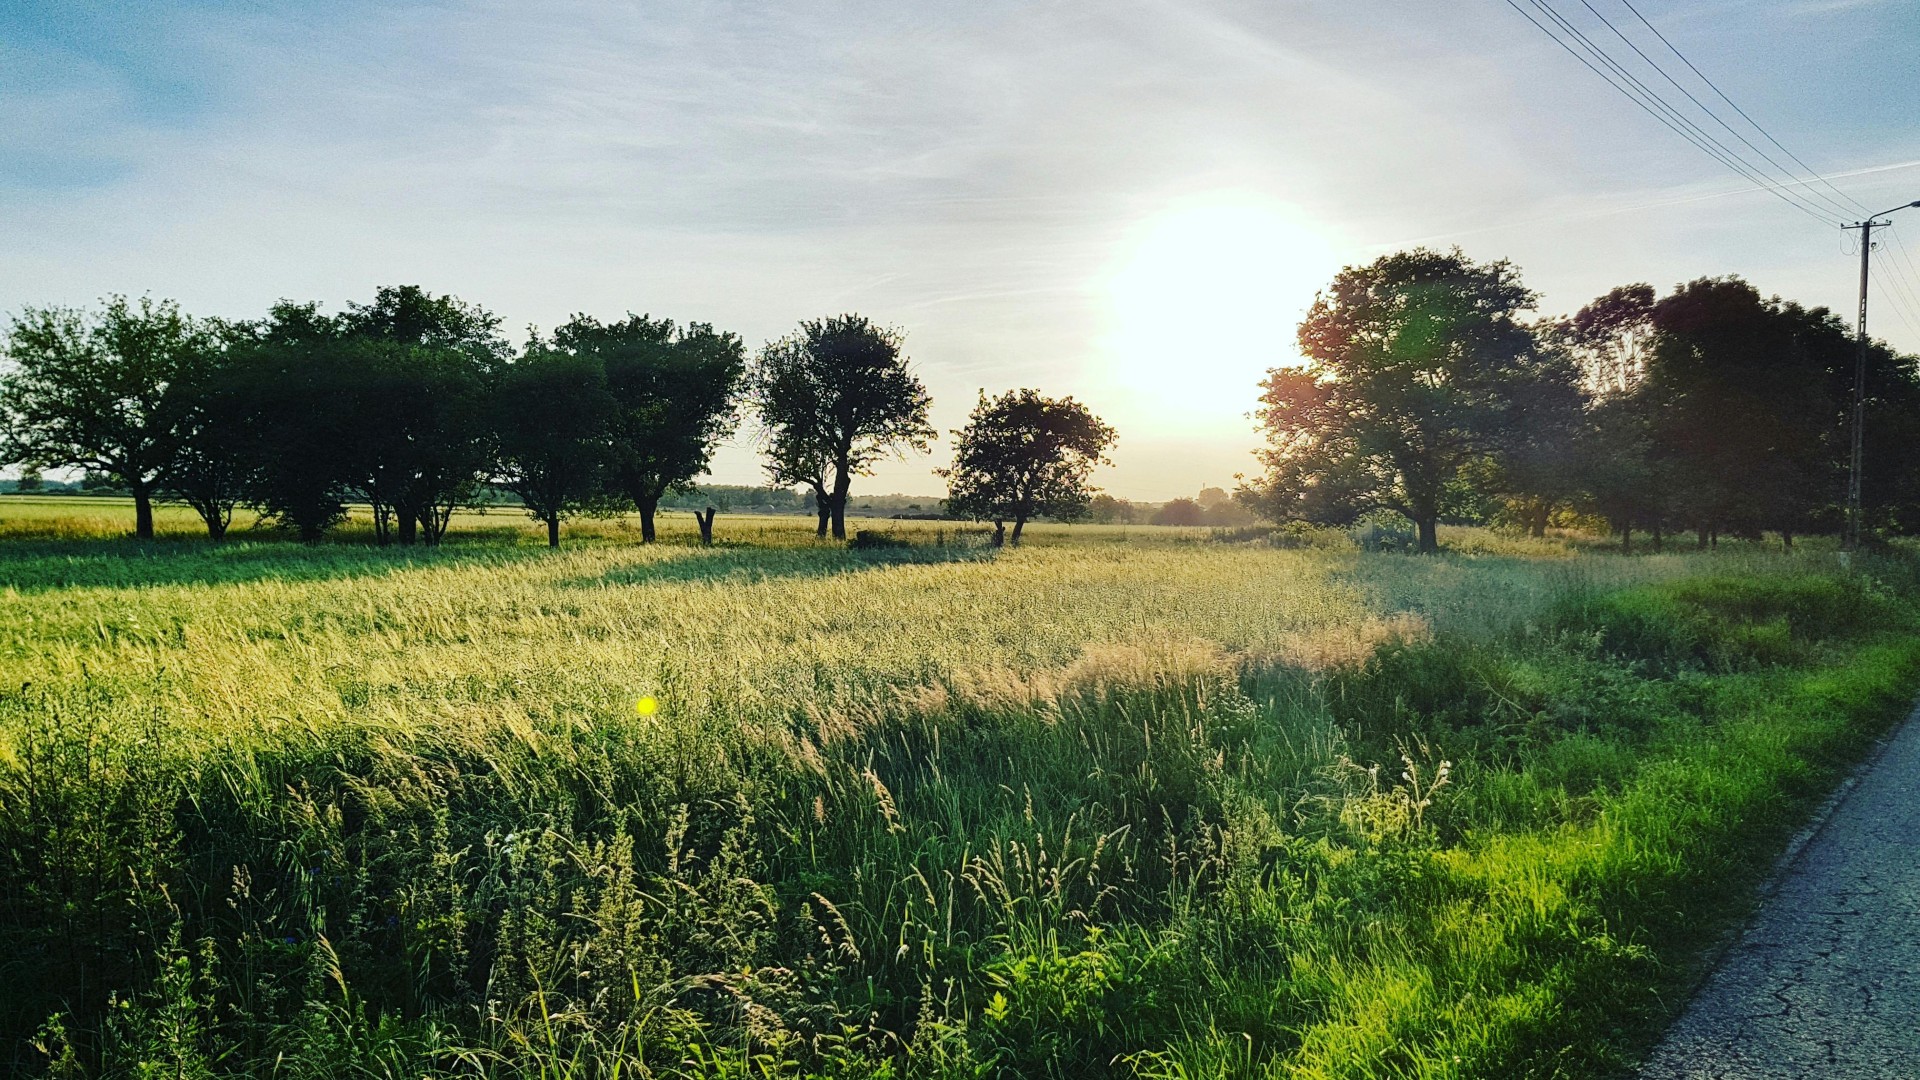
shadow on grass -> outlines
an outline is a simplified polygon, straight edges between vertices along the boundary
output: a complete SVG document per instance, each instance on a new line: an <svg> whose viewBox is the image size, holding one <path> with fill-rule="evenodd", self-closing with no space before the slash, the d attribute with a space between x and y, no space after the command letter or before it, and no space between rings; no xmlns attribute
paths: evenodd
<svg viewBox="0 0 1920 1080"><path fill-rule="evenodd" d="M384 577L421 569L521 565L592 550L642 551L636 544L589 540L574 542L555 552L545 546L463 534L438 547L379 547L361 543L325 542L307 546L291 540L252 537L213 544L201 539L167 538L144 542L123 538L0 541L0 589L34 593L75 588L124 588L233 585L261 581L307 582ZM851 550L836 544L778 547L724 543L712 548L667 541L646 550L650 557L599 574L559 578L552 584L573 588L707 581L745 584L778 577L833 575L899 565L977 560L991 557L986 549L965 545L917 545L875 550Z"/></svg>
<svg viewBox="0 0 1920 1080"><path fill-rule="evenodd" d="M777 578L834 576L900 566L989 561L993 556L991 548L954 544L926 544L854 551L841 545L822 544L817 546L768 548L743 545L719 545L712 548L688 547L682 555L618 567L603 574L558 579L553 583L562 587L585 588L640 586L651 584L704 582L733 585L752 584Z"/></svg>

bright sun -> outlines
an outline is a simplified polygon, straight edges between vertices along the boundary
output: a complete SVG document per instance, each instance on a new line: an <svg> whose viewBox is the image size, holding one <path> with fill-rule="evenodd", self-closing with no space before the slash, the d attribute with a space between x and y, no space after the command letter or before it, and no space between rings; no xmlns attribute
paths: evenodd
<svg viewBox="0 0 1920 1080"><path fill-rule="evenodd" d="M1106 286L1111 332L1102 340L1102 358L1110 383L1173 430L1234 420L1254 407L1259 382L1270 367L1299 361L1293 338L1300 318L1342 263L1330 239L1287 205L1250 198L1218 197L1175 205L1145 222Z"/></svg>

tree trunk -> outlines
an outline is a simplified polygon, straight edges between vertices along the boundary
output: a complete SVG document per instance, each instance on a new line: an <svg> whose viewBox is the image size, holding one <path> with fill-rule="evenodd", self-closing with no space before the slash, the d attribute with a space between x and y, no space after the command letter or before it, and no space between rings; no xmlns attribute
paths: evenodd
<svg viewBox="0 0 1920 1080"><path fill-rule="evenodd" d="M1418 553L1425 554L1437 553L1438 549L1437 538L1437 514L1423 514L1417 519L1418 543Z"/></svg>
<svg viewBox="0 0 1920 1080"><path fill-rule="evenodd" d="M695 516L699 526L703 546L712 546L713 526L716 513L716 507L708 506L703 513L696 511Z"/></svg>
<svg viewBox="0 0 1920 1080"><path fill-rule="evenodd" d="M993 547L997 548L1004 547L1006 536L1005 522L997 519L994 523L995 528L992 536L991 543Z"/></svg>
<svg viewBox="0 0 1920 1080"><path fill-rule="evenodd" d="M839 468L836 472L831 500L831 530L833 538L837 540L846 540L845 514L850 488L850 476L847 469Z"/></svg>
<svg viewBox="0 0 1920 1080"><path fill-rule="evenodd" d="M1697 550L1707 550L1709 543L1709 529L1704 525L1700 525L1696 531L1697 535L1696 546Z"/></svg>
<svg viewBox="0 0 1920 1080"><path fill-rule="evenodd" d="M818 483L811 483L815 496L815 508L818 520L816 538L823 539L828 535L830 524L830 501L824 484Z"/></svg>
<svg viewBox="0 0 1920 1080"><path fill-rule="evenodd" d="M1020 544L1023 530L1026 519L1024 516L1017 516L1015 520L1010 540L1013 546L1017 546Z"/></svg>
<svg viewBox="0 0 1920 1080"><path fill-rule="evenodd" d="M558 515L551 515L546 518L549 548L558 548L560 544L560 521Z"/></svg>
<svg viewBox="0 0 1920 1080"><path fill-rule="evenodd" d="M409 510L405 511L396 511L396 520L398 529L397 536L398 542L405 546L415 545L418 537L417 530L417 517Z"/></svg>
<svg viewBox="0 0 1920 1080"><path fill-rule="evenodd" d="M1663 530L1660 526L1656 525L1650 528L1653 550L1657 552L1662 551L1664 547L1664 537Z"/></svg>
<svg viewBox="0 0 1920 1080"><path fill-rule="evenodd" d="M1793 548L1793 533L1789 530L1782 530L1781 535L1782 537L1784 550L1791 551Z"/></svg>
<svg viewBox="0 0 1920 1080"><path fill-rule="evenodd" d="M1529 517L1529 527L1530 535L1534 538L1544 538L1551 514L1551 505L1544 500L1539 500L1530 508Z"/></svg>
<svg viewBox="0 0 1920 1080"><path fill-rule="evenodd" d="M1632 548L1632 534L1633 530L1631 525L1625 525L1620 530L1622 538L1622 554L1631 554Z"/></svg>
<svg viewBox="0 0 1920 1080"><path fill-rule="evenodd" d="M152 501L152 488L148 485L132 485L132 493L135 501L136 517L136 538L151 541L154 537L154 519Z"/></svg>
<svg viewBox="0 0 1920 1080"><path fill-rule="evenodd" d="M642 544L653 543L656 539L656 529L655 520L658 504L658 497L634 499L641 519Z"/></svg>

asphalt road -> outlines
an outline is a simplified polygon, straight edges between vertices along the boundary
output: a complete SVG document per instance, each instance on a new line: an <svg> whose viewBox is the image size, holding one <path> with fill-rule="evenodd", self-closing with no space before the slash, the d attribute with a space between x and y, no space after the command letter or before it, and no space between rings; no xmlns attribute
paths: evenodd
<svg viewBox="0 0 1920 1080"><path fill-rule="evenodd" d="M1920 1078L1920 719L1911 717L1786 870L1783 879L1644 1067L1641 1080L1753 1080L1757 1078Z"/></svg>

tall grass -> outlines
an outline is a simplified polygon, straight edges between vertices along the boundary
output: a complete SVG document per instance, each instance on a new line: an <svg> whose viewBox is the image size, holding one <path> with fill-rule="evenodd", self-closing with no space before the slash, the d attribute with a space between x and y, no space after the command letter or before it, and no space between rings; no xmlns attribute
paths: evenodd
<svg viewBox="0 0 1920 1080"><path fill-rule="evenodd" d="M1705 934L1735 913L1778 839L1905 700L1920 660L1905 566L1842 573L1826 556L1752 552L1619 558L1462 534L1442 559L1207 541L1204 531L1050 529L1029 549L992 553L931 523L898 523L915 545L859 552L811 543L804 522L764 519L732 547L622 544L615 522L560 553L470 534L430 553L244 539L217 546L50 537L0 546L0 1018L16 1072L67 1076L1210 1076L1600 1076L1627 1063L1676 1001Z"/></svg>

